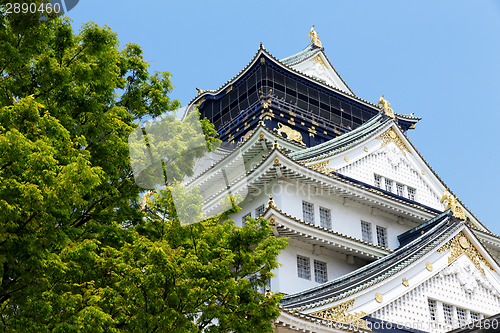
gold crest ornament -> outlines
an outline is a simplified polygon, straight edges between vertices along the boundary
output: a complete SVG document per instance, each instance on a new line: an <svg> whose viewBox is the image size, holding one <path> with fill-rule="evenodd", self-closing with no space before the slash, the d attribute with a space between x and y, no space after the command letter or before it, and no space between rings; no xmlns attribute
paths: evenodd
<svg viewBox="0 0 500 333"><path fill-rule="evenodd" d="M319 39L320 37L316 31L315 32L314 25L312 25L310 32L307 36L311 38L311 43L312 43L316 46L320 48L322 48L322 44L320 40Z"/></svg>
<svg viewBox="0 0 500 333"><path fill-rule="evenodd" d="M384 114L393 119L395 119L395 115L393 110L390 106L390 103L386 100L384 99L384 95L382 95L379 100L377 104L377 107L381 106L381 111L385 112L384 113Z"/></svg>

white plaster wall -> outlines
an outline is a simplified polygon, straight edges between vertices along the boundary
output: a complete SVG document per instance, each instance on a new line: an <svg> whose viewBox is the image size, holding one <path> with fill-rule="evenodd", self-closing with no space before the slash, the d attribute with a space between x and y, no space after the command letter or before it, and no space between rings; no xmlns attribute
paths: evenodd
<svg viewBox="0 0 500 333"><path fill-rule="evenodd" d="M395 144L391 143L366 156L338 170L338 172L345 175L369 184L374 185L374 175L375 173L392 180L414 188L417 190L415 201L436 209L443 209L439 194L429 186L426 180L426 174L422 175L421 170L417 170L413 163L400 151ZM395 183L393 185L393 193L397 193ZM385 190L385 183L380 187Z"/></svg>
<svg viewBox="0 0 500 333"><path fill-rule="evenodd" d="M398 235L410 229L415 225L409 224L402 225L398 223L398 217L372 208L368 206L330 193L318 191L315 188L303 186L301 183L289 182L284 181L279 187L275 188L274 195L276 206L286 213L299 219L303 220L302 203L303 200L314 204L314 211L315 225L320 225L320 207L331 209L332 225L333 230L362 240L361 225L361 220L368 222L372 224L372 238L374 243L377 244L376 235L376 225L382 226L387 228L389 248L394 249L398 247L399 243L397 239Z"/></svg>
<svg viewBox="0 0 500 333"><path fill-rule="evenodd" d="M438 305L437 311L438 321L431 321L428 303L428 299L434 300L438 303L442 303L450 305L479 313L483 317L487 317L500 312L500 298L498 292L493 289L492 285L484 282L487 279L477 270L466 256L462 256L449 267L449 269L468 267L472 265L474 273L478 280L471 276L465 279L459 277L459 275L439 273L422 284L413 289L401 297L373 313L371 316L394 323L419 323L425 326L420 327L413 327L421 330L440 333L451 330L451 327L447 327L443 320L442 308ZM471 283L475 281L473 288L463 282ZM456 322L456 309L453 317ZM463 273L469 274L470 270Z"/></svg>
<svg viewBox="0 0 500 333"><path fill-rule="evenodd" d="M319 252L313 253L313 245L295 240L289 240L289 246L279 255L278 260L281 265L275 273L277 276L271 283L273 292L277 290L286 294L292 294L320 285L320 283L315 282L314 269L314 260L318 260L327 263L327 276L329 281L346 274L360 267L360 264L347 264L345 255L332 251L321 248ZM298 277L297 266L297 255L299 255L310 258L311 280Z"/></svg>

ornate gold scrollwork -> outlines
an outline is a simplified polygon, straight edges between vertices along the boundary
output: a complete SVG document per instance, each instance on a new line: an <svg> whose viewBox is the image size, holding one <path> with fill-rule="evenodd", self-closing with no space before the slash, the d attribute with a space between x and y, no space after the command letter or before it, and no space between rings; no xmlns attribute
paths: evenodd
<svg viewBox="0 0 500 333"><path fill-rule="evenodd" d="M253 133L253 131L248 131L245 135L241 137L240 142L243 142L249 139Z"/></svg>
<svg viewBox="0 0 500 333"><path fill-rule="evenodd" d="M450 254L448 258L448 265L452 264L452 263L462 255L466 255L469 259L484 276L485 272L479 263L482 262L489 268L493 271L493 268L476 248L470 241L463 232L461 232L448 242L438 249L438 252L450 251Z"/></svg>
<svg viewBox="0 0 500 333"><path fill-rule="evenodd" d="M353 314L351 314L347 311L354 306L355 298L335 306L309 314L309 316L321 319L328 320L344 324L354 324L358 325L357 327L366 329L370 330L367 324L367 321L360 319L368 315L364 312L356 312Z"/></svg>
<svg viewBox="0 0 500 333"><path fill-rule="evenodd" d="M335 171L335 168L331 167L327 167L329 161L324 161L322 162L321 162L310 165L310 167L318 171L328 173Z"/></svg>
<svg viewBox="0 0 500 333"><path fill-rule="evenodd" d="M392 142L402 151L405 156L407 152L411 153L404 143L399 137L392 127L387 130L375 138L382 140L382 147Z"/></svg>

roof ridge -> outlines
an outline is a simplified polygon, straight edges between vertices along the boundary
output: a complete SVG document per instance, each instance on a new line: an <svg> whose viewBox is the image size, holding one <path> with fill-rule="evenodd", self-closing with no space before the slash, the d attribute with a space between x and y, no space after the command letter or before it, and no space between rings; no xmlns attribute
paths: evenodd
<svg viewBox="0 0 500 333"><path fill-rule="evenodd" d="M366 283L366 275L370 276L374 273L369 274L372 269L381 263L385 263L406 251L409 251L412 247L419 246L419 248L412 253L415 255L422 251L427 245L432 243L435 239L440 237L445 234L450 230L456 231L456 229L464 223L453 224L448 228L439 233L437 233L440 226L448 222L450 217L449 212L444 212L438 217L443 220L438 223L428 232L419 236L409 243L384 257L362 267L352 272L320 285L292 295L288 295L283 298L281 303L287 306L286 303L289 303L288 307L294 306L289 304L303 302L309 298L316 297L319 291L323 291L339 283L339 288L344 288L340 282L345 282L357 275L364 280L357 283L362 285L362 284ZM333 293L340 293L340 295L330 296L327 299L334 301L347 297L360 290L353 289L352 290L352 285L350 290L347 294L340 297L343 289L339 290ZM383 268L384 271L391 271L396 263L392 263ZM307 297L299 298L301 294L305 292L312 293ZM406 257L407 265L409 261L413 262L424 255L422 254L414 260L409 260ZM437 244L425 252L426 253L437 247ZM321 301L317 301L313 305L309 305L310 308L316 305ZM292 298L298 298L295 302L293 302ZM401 266L399 270L403 269L405 266ZM425 240L422 240L424 237L429 239ZM380 274L380 270L376 272ZM390 275L397 273L393 272Z"/></svg>

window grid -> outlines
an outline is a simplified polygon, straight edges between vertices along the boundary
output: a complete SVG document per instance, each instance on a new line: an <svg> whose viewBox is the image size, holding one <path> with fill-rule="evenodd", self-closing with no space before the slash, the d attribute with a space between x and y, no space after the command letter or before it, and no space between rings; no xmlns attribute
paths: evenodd
<svg viewBox="0 0 500 333"><path fill-rule="evenodd" d="M399 183L396 183L396 185L397 195L402 196L404 196L404 185Z"/></svg>
<svg viewBox="0 0 500 333"><path fill-rule="evenodd" d="M362 239L364 241L371 243L372 241L372 232L371 223L363 221L361 221Z"/></svg>
<svg viewBox="0 0 500 333"><path fill-rule="evenodd" d="M264 204L260 205L260 206L256 208L255 213L256 218L258 218L263 215L265 208Z"/></svg>
<svg viewBox="0 0 500 333"><path fill-rule="evenodd" d="M320 226L324 228L331 229L332 229L331 220L331 210L323 207L320 207Z"/></svg>
<svg viewBox="0 0 500 333"><path fill-rule="evenodd" d="M328 281L327 274L327 266L325 262L317 261L319 260L314 260L314 267L315 281L319 283L324 283Z"/></svg>
<svg viewBox="0 0 500 333"><path fill-rule="evenodd" d="M436 321L436 301L434 300L428 300L428 305L429 309L430 319L432 321Z"/></svg>
<svg viewBox="0 0 500 333"><path fill-rule="evenodd" d="M247 222L247 218L251 218L251 213L249 213L245 215L242 218L242 226L245 226Z"/></svg>
<svg viewBox="0 0 500 333"><path fill-rule="evenodd" d="M391 192L392 192L392 187L393 181L389 179L386 178L385 181L385 185L386 191Z"/></svg>
<svg viewBox="0 0 500 333"><path fill-rule="evenodd" d="M311 279L310 270L310 260L309 258L298 255L297 256L297 267L298 277L310 280Z"/></svg>
<svg viewBox="0 0 500 333"><path fill-rule="evenodd" d="M382 181L382 177L380 175L374 174L374 184L375 186L380 188L381 186Z"/></svg>
<svg viewBox="0 0 500 333"><path fill-rule="evenodd" d="M377 237L378 245L382 247L388 247L387 236L387 229L383 227L379 226L377 226L376 229L377 233Z"/></svg>
<svg viewBox="0 0 500 333"><path fill-rule="evenodd" d="M470 314L470 318L472 322L478 321L480 318L479 313L473 312L471 310Z"/></svg>
<svg viewBox="0 0 500 333"><path fill-rule="evenodd" d="M302 201L303 216L304 222L314 224L314 205L311 203L304 201Z"/></svg>
<svg viewBox="0 0 500 333"><path fill-rule="evenodd" d="M443 310L445 323L451 325L453 322L453 313L451 305L443 304Z"/></svg>
<svg viewBox="0 0 500 333"><path fill-rule="evenodd" d="M461 308L457 308L457 314L458 324L461 326L466 324L467 318L467 312L465 309Z"/></svg>
<svg viewBox="0 0 500 333"><path fill-rule="evenodd" d="M408 198L411 200L415 200L416 193L416 189L408 186L407 188L408 194Z"/></svg>

